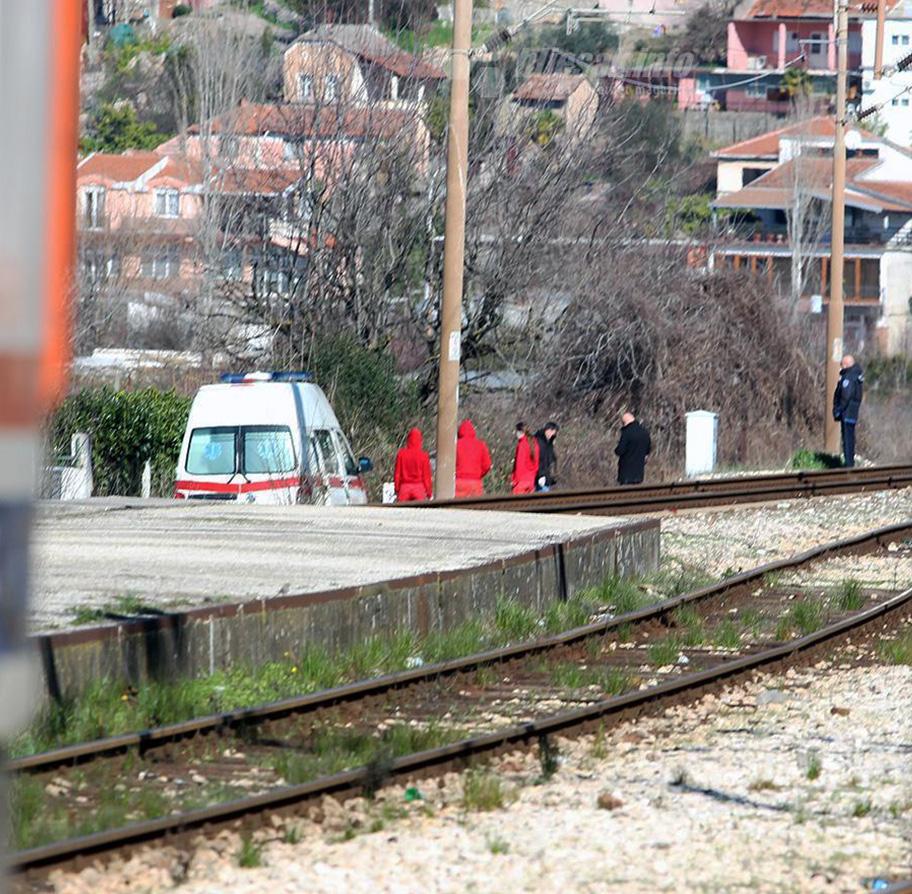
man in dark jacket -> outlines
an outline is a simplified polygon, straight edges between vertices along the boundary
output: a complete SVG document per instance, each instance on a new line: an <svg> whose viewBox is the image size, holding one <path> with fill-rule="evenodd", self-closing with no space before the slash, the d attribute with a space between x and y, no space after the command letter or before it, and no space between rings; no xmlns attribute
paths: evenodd
<svg viewBox="0 0 912 894"><path fill-rule="evenodd" d="M618 464L618 482L622 485L640 484L644 480L646 458L651 451L651 439L646 429L638 422L633 414L625 411L622 415L622 426L620 438L614 452L619 457Z"/></svg>
<svg viewBox="0 0 912 894"><path fill-rule="evenodd" d="M842 441L845 467L853 467L855 463L855 428L858 420L863 394L863 371L850 354L842 358L839 382L836 387L833 400L833 418L841 423Z"/></svg>
<svg viewBox="0 0 912 894"><path fill-rule="evenodd" d="M535 435L539 448L539 461L536 479L536 491L548 491L554 485L557 460L553 443L559 429L557 422L549 421L543 428L538 430Z"/></svg>

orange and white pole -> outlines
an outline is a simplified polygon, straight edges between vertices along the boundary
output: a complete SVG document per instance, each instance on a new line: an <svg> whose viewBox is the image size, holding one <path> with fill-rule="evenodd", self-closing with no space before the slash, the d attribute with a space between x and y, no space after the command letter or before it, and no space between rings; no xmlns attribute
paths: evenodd
<svg viewBox="0 0 912 894"><path fill-rule="evenodd" d="M79 61L82 26L82 0L34 0L28 3L0 3L0 189L4 201L0 205L0 707L0 746L26 722L34 708L37 679L32 656L26 649L28 547L31 506L40 470L42 420L62 394L66 384L75 230L75 169L77 145Z"/></svg>

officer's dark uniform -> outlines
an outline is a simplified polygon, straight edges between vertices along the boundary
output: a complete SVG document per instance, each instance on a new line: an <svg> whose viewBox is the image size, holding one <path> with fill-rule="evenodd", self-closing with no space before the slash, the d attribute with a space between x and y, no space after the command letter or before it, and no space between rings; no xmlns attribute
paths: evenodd
<svg viewBox="0 0 912 894"><path fill-rule="evenodd" d="M858 420L863 394L863 372L860 366L856 363L850 367L840 370L840 379L835 389L833 401L833 418L841 423L843 450L846 467L853 467L855 463L855 427Z"/></svg>

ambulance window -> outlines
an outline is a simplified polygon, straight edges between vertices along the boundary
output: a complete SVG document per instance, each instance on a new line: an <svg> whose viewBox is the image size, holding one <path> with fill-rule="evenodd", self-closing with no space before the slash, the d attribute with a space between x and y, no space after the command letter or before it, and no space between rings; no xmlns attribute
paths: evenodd
<svg viewBox="0 0 912 894"><path fill-rule="evenodd" d="M191 436L186 463L186 469L189 474L209 475L222 474L233 474L235 470L237 429L233 427L208 427L194 429Z"/></svg>
<svg viewBox="0 0 912 894"><path fill-rule="evenodd" d="M360 472L360 468L355 458L347 441L341 432L336 431L335 436L338 446L340 455L343 457L345 468L345 474L349 476L357 476Z"/></svg>
<svg viewBox="0 0 912 894"><path fill-rule="evenodd" d="M326 430L314 430L313 435L318 447L322 460L322 468L325 474L334 475L339 475L343 474L339 466L338 455L336 451L330 431Z"/></svg>
<svg viewBox="0 0 912 894"><path fill-rule="evenodd" d="M244 426L243 431L243 444L244 472L249 473L293 472L296 467L294 447L290 428L286 426Z"/></svg>

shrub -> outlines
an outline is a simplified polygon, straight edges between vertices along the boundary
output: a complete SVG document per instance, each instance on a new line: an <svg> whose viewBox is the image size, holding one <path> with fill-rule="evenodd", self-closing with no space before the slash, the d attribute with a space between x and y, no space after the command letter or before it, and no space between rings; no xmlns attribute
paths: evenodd
<svg viewBox="0 0 912 894"><path fill-rule="evenodd" d="M72 433L86 431L92 436L92 455L95 495L140 495L142 470L146 461L150 461L152 470L152 494L156 496L170 495L175 469L190 407L191 399L178 393L151 388L134 391L117 391L107 386L99 389L85 389L68 397L49 421L49 440L55 454L68 454Z"/></svg>
<svg viewBox="0 0 912 894"><path fill-rule="evenodd" d="M840 457L830 454L824 452L814 451L802 448L795 453L792 457L789 464L790 468L797 470L823 470L827 469L838 468L842 466L842 461Z"/></svg>
<svg viewBox="0 0 912 894"><path fill-rule="evenodd" d="M404 419L412 418L418 411L417 389L410 383L402 383L396 373L394 358L389 351L363 347L350 337L342 335L323 339L313 344L307 358L307 366L330 400L344 429L349 432L354 443L358 444L370 439L395 433L401 436Z"/></svg>
<svg viewBox="0 0 912 894"><path fill-rule="evenodd" d="M179 3L172 9L172 18L174 19L192 14L192 8L189 4Z"/></svg>

